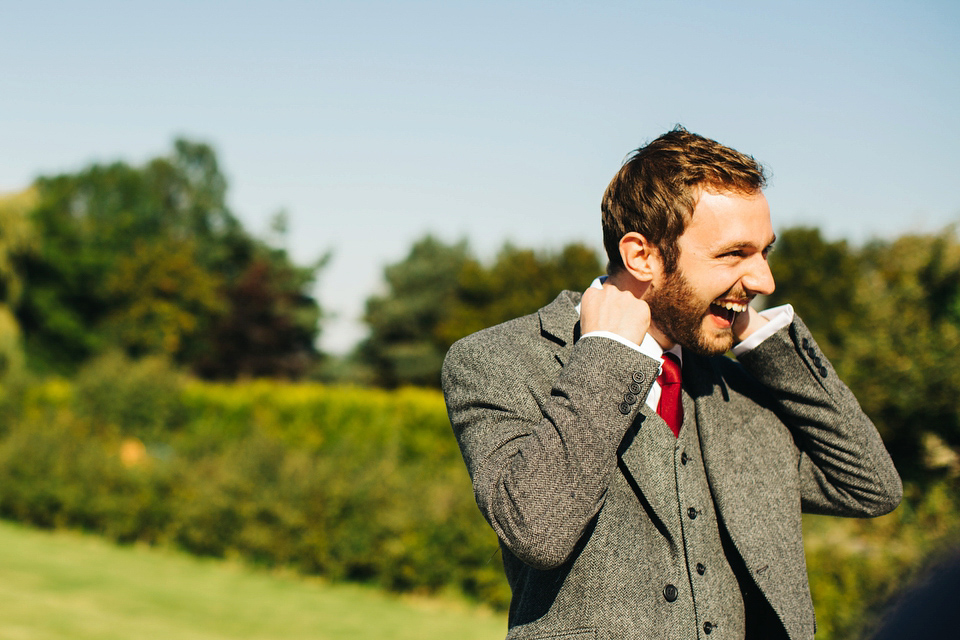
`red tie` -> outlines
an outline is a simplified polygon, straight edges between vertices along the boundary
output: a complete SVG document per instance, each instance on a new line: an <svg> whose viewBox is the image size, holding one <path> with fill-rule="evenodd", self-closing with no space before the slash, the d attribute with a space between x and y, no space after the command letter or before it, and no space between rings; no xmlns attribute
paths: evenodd
<svg viewBox="0 0 960 640"><path fill-rule="evenodd" d="M657 380L661 388L661 394L657 411L678 438L683 419L683 408L681 398L682 379L680 363L674 354L664 353L661 372Z"/></svg>

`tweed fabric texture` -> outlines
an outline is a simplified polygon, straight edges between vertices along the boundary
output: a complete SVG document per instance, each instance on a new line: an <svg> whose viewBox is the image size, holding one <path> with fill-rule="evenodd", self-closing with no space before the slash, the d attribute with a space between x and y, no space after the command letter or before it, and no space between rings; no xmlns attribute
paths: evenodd
<svg viewBox="0 0 960 640"><path fill-rule="evenodd" d="M477 505L500 539L505 571L512 590L508 638L688 639L697 616L689 592L668 602L664 585L680 585L687 575L687 563L676 516L679 510L674 457L661 455L654 427L668 428L643 402L660 363L615 341L596 336L578 340L577 293L565 292L539 312L481 331L453 345L443 367L443 387L453 428L473 483ZM772 613L755 622L747 612L748 634L766 638L812 638L815 626L801 539L801 509L844 516L876 516L894 509L901 497L901 482L874 427L822 355L799 318L736 362L684 353L684 389L692 398L704 470L726 550L707 562L739 567L741 581L757 588L757 600ZM642 401L625 402L629 392Z"/></svg>

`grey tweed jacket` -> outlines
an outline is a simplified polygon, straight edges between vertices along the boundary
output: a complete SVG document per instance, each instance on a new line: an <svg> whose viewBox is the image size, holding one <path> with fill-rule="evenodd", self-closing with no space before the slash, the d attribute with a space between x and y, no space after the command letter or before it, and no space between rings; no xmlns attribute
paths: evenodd
<svg viewBox="0 0 960 640"><path fill-rule="evenodd" d="M689 638L697 622L677 625L675 604L664 601L663 586L676 578L684 551L669 523L678 509L672 461L653 454L651 424L660 418L642 402L657 374L659 363L613 340L590 337L579 341L578 293L565 292L539 312L478 332L454 344L444 361L443 386L450 418L472 481L478 506L498 536L512 593L508 638L565 639ZM900 479L877 432L798 318L736 362L724 357L705 358L684 352L684 389L693 399L704 467L718 517L736 558L719 558L741 567L738 578L760 593L768 615L752 620L747 608L748 637L813 638L815 625L801 536L801 511L844 516L875 516L894 510L903 494ZM632 387L641 401L624 405L624 396Z"/></svg>

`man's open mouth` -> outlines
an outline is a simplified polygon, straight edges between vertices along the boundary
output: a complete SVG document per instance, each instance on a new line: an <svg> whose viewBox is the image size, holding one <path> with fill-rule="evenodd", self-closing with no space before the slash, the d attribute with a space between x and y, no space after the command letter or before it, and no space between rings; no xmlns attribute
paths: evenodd
<svg viewBox="0 0 960 640"><path fill-rule="evenodd" d="M709 309L712 315L716 317L723 325L731 326L736 318L736 314L746 311L748 304L743 302L723 301L716 301L710 305Z"/></svg>

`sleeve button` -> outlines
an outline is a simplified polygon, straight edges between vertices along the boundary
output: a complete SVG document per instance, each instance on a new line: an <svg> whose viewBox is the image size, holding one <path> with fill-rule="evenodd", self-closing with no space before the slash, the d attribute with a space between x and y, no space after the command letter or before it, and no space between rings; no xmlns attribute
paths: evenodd
<svg viewBox="0 0 960 640"><path fill-rule="evenodd" d="M632 382L628 387L631 393L636 394L640 394L642 390L641 386L637 383L636 382Z"/></svg>
<svg viewBox="0 0 960 640"><path fill-rule="evenodd" d="M619 411L624 415L628 415L631 411L631 406L625 402L624 402L619 405Z"/></svg>
<svg viewBox="0 0 960 640"><path fill-rule="evenodd" d="M633 373L632 377L635 383L643 383L645 379L643 372L639 371L637 371Z"/></svg>

